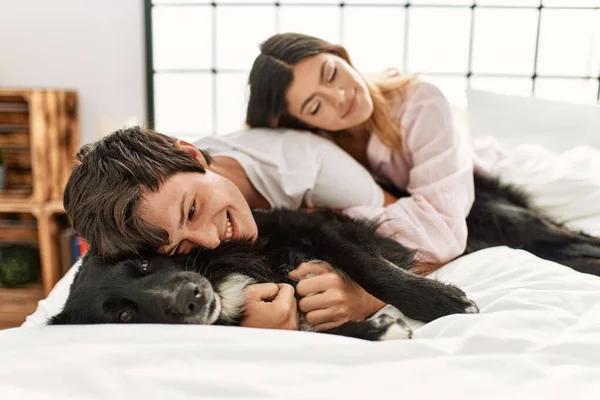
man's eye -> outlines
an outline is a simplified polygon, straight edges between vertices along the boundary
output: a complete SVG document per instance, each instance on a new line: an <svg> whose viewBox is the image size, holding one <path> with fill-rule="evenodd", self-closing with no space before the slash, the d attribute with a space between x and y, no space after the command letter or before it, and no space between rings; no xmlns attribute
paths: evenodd
<svg viewBox="0 0 600 400"><path fill-rule="evenodd" d="M191 220L193 216L194 216L196 207L195 208L195 203L192 203L190 206L190 208L188 214L188 220L192 221Z"/></svg>
<svg viewBox="0 0 600 400"><path fill-rule="evenodd" d="M337 67L334 67L333 72L330 78L329 77L329 82L332 82L335 78L337 74Z"/></svg>
<svg viewBox="0 0 600 400"><path fill-rule="evenodd" d="M320 104L322 103L317 103L316 107L312 110L310 114L313 115L313 116L317 114L320 108Z"/></svg>

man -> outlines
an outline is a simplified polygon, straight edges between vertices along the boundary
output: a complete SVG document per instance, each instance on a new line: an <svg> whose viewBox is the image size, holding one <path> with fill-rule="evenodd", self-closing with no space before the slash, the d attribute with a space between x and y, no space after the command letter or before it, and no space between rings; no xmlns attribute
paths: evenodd
<svg viewBox="0 0 600 400"><path fill-rule="evenodd" d="M187 253L195 246L214 248L224 241L241 238L253 241L259 235L250 209L317 207L342 209L354 206L382 206L394 200L377 185L366 170L334 144L323 138L296 131L248 130L221 137L206 138L197 142L197 146L137 126L115 132L94 144L84 146L77 156L80 163L74 170L65 189L64 204L75 229L89 242L91 251L108 259L147 250L158 250L166 254ZM309 301L300 300L300 309L305 312L310 323L321 329L329 329L352 319L362 319L383 307L382 303L355 285L350 285L324 266L305 263L295 271L296 277L308 274L321 275L304 281L297 285L298 295L318 294ZM267 328L297 329L297 308L293 287L286 285L263 284L251 286L247 294L247 316L242 325Z"/></svg>

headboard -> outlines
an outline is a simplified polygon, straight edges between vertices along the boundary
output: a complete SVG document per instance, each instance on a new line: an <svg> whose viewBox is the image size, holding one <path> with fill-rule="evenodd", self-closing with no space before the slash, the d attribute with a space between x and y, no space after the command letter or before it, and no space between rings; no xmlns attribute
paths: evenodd
<svg viewBox="0 0 600 400"><path fill-rule="evenodd" d="M596 105L600 100L600 0L375 0L371 1L291 0L270 1L250 0L199 1L189 0L146 0L146 28L148 116L156 128L177 136L190 137L227 133L242 127L245 111L247 75L260 43L274 33L292 31L311 34L346 46L357 69L363 73L376 73L391 67L407 72L417 72L440 87L451 101L462 102L465 89L470 88Z"/></svg>

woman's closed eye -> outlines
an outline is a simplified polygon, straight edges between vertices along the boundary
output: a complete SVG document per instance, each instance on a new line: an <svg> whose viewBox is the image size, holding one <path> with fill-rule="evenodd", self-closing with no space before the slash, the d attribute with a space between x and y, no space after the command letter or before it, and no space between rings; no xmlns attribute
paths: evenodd
<svg viewBox="0 0 600 400"><path fill-rule="evenodd" d="M314 116L315 115L318 113L321 103L319 102L317 102L311 111L310 114Z"/></svg>
<svg viewBox="0 0 600 400"><path fill-rule="evenodd" d="M337 67L334 67L330 77L329 77L328 81L329 83L333 82L333 81L335 78L337 74Z"/></svg>
<svg viewBox="0 0 600 400"><path fill-rule="evenodd" d="M321 106L321 102L316 102L311 111L310 110L310 114L314 116L315 115L318 113ZM331 74L327 81L330 83L334 81L334 80L337 75L337 67L334 67L332 70Z"/></svg>

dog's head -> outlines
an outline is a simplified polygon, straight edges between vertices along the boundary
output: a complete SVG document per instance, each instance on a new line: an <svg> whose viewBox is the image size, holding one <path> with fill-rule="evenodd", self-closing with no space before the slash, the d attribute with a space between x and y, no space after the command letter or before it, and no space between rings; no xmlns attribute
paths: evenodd
<svg viewBox="0 0 600 400"><path fill-rule="evenodd" d="M93 256L86 257L71 286L70 293L63 310L49 321L49 325L68 324L137 323L174 323L213 324L223 311L220 297L206 278L197 272L187 270L186 266L189 256L171 257L154 254L143 258L131 258L108 264Z"/></svg>

